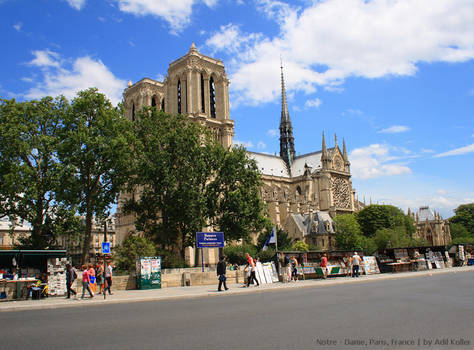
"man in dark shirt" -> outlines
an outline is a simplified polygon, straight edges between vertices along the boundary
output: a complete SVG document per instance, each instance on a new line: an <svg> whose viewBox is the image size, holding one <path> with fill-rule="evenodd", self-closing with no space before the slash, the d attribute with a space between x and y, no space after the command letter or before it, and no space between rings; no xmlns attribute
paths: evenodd
<svg viewBox="0 0 474 350"><path fill-rule="evenodd" d="M222 284L224 285L224 289L226 290L230 289L226 287L226 275L225 277L226 271L226 257L224 256L223 255L217 265L217 273L219 282L218 287L218 291L222 291L221 286L222 288Z"/></svg>

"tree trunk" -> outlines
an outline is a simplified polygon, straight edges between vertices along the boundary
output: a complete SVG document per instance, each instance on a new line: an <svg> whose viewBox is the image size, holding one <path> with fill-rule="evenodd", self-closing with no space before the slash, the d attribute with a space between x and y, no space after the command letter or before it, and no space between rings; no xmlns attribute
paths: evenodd
<svg viewBox="0 0 474 350"><path fill-rule="evenodd" d="M82 259L81 257L82 264L87 264L89 261L90 255L89 257L90 248L92 237L92 223L93 215L92 210L88 209L87 212L86 216L85 231L82 250Z"/></svg>

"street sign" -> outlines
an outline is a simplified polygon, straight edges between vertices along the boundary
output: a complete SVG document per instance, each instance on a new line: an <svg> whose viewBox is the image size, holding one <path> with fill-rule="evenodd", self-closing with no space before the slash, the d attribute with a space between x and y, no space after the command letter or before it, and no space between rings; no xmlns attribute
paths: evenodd
<svg viewBox="0 0 474 350"><path fill-rule="evenodd" d="M196 235L197 248L223 248L224 246L224 233L222 232L197 232Z"/></svg>
<svg viewBox="0 0 474 350"><path fill-rule="evenodd" d="M110 242L102 242L102 254L110 254Z"/></svg>

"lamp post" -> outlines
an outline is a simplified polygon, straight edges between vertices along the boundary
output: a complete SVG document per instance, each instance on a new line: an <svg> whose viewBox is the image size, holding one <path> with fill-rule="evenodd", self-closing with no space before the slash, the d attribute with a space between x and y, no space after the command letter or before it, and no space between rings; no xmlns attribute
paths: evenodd
<svg viewBox="0 0 474 350"><path fill-rule="evenodd" d="M105 276L107 269L107 262L106 255L107 254L103 253L104 264L103 275L102 274L103 282L103 289L104 301L106 298L106 294L107 280ZM104 237L103 242L107 243L107 219L105 219L104 222Z"/></svg>

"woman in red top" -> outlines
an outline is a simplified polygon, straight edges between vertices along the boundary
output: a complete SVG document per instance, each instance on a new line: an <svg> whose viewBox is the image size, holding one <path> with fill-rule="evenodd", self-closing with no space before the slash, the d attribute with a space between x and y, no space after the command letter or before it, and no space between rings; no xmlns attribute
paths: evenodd
<svg viewBox="0 0 474 350"><path fill-rule="evenodd" d="M94 296L89 287L90 279L88 268L86 265L83 265L82 268L82 283L83 287L81 300L82 299L84 299L85 291L86 289L89 293L91 299Z"/></svg>

